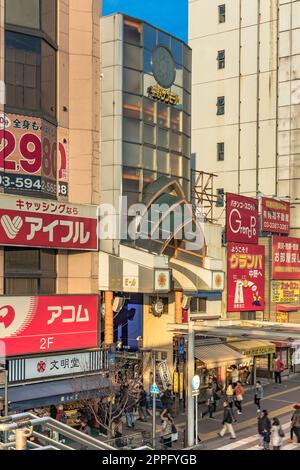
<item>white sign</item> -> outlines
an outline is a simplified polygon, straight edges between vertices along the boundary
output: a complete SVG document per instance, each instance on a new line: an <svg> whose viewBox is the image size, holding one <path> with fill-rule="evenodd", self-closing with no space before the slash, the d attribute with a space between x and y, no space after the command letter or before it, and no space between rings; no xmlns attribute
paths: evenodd
<svg viewBox="0 0 300 470"><path fill-rule="evenodd" d="M155 292L169 292L171 289L171 278L170 271L168 270L155 270L154 277L154 288Z"/></svg>
<svg viewBox="0 0 300 470"><path fill-rule="evenodd" d="M199 375L195 375L192 380L192 390L195 391L199 390L200 386L200 379Z"/></svg>
<svg viewBox="0 0 300 470"><path fill-rule="evenodd" d="M158 364L158 369L159 373L162 383L164 389L166 389L169 384L172 384L172 381L170 371L166 360L162 361Z"/></svg>
<svg viewBox="0 0 300 470"><path fill-rule="evenodd" d="M76 374L90 371L89 353L81 353L75 354L53 356L25 359L25 380L32 379L64 375Z"/></svg>

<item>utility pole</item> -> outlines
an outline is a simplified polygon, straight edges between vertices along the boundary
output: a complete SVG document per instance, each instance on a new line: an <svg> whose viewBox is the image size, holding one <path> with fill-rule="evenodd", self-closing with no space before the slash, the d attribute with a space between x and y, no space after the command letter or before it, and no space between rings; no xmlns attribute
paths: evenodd
<svg viewBox="0 0 300 470"><path fill-rule="evenodd" d="M152 396L153 403L152 412L152 446L154 450L156 446L156 393L153 393ZM153 386L156 382L156 353L154 350L152 354L153 364Z"/></svg>

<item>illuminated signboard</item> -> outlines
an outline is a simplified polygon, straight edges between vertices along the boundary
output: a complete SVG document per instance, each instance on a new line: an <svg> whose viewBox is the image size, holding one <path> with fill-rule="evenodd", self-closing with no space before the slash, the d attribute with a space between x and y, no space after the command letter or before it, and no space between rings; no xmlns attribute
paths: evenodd
<svg viewBox="0 0 300 470"><path fill-rule="evenodd" d="M167 104L175 105L179 104L179 96L170 91L159 86L155 85L148 88L148 92L149 96L158 101Z"/></svg>

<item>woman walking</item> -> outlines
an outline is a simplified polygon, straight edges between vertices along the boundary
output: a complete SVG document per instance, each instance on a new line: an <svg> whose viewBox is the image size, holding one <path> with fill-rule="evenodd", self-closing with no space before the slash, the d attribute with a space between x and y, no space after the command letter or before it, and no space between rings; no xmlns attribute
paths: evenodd
<svg viewBox="0 0 300 470"><path fill-rule="evenodd" d="M280 423L279 419L276 417L274 417L271 430L271 435L273 450L281 450L281 449L283 442L284 435L285 435Z"/></svg>
<svg viewBox="0 0 300 470"><path fill-rule="evenodd" d="M257 412L260 413L261 409L260 402L264 395L264 391L260 381L257 381L256 384L255 388L254 401L257 407Z"/></svg>
<svg viewBox="0 0 300 470"><path fill-rule="evenodd" d="M238 415L239 414L242 414L242 404L243 396L245 392L243 387L240 381L238 381L234 389L235 406L236 406Z"/></svg>

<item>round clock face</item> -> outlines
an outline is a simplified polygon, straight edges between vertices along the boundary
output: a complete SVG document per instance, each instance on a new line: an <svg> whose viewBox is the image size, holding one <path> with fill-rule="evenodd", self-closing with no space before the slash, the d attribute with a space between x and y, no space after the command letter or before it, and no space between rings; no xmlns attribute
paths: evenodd
<svg viewBox="0 0 300 470"><path fill-rule="evenodd" d="M152 68L154 76L159 85L165 88L170 88L175 81L176 75L176 67L175 62L171 53L166 47L162 46L158 46L154 51L152 55Z"/></svg>

